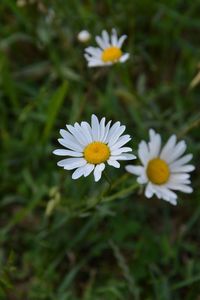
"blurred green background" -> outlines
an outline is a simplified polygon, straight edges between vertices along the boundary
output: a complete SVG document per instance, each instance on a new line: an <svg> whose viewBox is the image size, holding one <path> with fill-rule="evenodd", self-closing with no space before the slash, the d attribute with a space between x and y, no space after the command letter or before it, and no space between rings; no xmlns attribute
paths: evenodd
<svg viewBox="0 0 200 300"><path fill-rule="evenodd" d="M199 136L200 114L199 82L190 84L199 71L200 51L200 1L167 0L159 1L148 0L120 1L81 1L1 0L0 7L0 125L1 154L0 159L0 187L1 191L0 214L0 300L107 300L130 299L143 300L200 299L200 211L199 166L200 140ZM58 158L51 154L58 145L59 129L64 128L66 123L90 119L92 113L115 121L120 120L127 128L127 132L133 136L131 144L136 155L138 141L148 138L148 129L153 128L162 134L164 141L173 133L186 140L189 152L194 154L193 162L197 167L192 176L194 193L188 196L180 193L177 208L155 198L149 200L144 198L142 190L133 191L129 187L134 184L135 178L125 173L123 162L120 169L108 168L109 175L115 183L108 202L95 205L97 197L107 185L103 178L97 185L92 176L75 181L71 180L71 173L55 166ZM106 68L88 69L83 54L85 46L96 45L94 37L104 29L110 31L114 26L120 34L126 33L128 38L122 49L132 55L126 63ZM86 28L92 35L91 41L85 45L77 42L77 33Z"/></svg>

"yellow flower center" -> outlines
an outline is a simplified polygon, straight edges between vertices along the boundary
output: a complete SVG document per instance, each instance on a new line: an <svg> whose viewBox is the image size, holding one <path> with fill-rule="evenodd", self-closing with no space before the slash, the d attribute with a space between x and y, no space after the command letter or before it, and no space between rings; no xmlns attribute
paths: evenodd
<svg viewBox="0 0 200 300"><path fill-rule="evenodd" d="M99 164L106 161L109 157L110 155L110 151L109 147L105 144L101 142L93 142L86 146L86 147L84 150L84 156L87 162L93 164Z"/></svg>
<svg viewBox="0 0 200 300"><path fill-rule="evenodd" d="M122 52L120 48L113 46L111 47L110 47L106 49L102 52L102 61L105 62L115 62L119 60L122 55Z"/></svg>
<svg viewBox="0 0 200 300"><path fill-rule="evenodd" d="M163 160L159 158L155 158L155 159L150 160L147 167L147 175L150 181L155 184L160 185L166 183L168 180L170 175L170 171L168 166L166 162Z"/></svg>

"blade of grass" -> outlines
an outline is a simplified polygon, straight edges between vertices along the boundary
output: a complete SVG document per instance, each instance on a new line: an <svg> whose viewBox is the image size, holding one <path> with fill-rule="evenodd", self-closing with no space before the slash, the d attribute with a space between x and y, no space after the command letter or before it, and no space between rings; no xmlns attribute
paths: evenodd
<svg viewBox="0 0 200 300"><path fill-rule="evenodd" d="M42 139L43 142L47 140L49 138L52 127L53 128L57 115L58 115L63 103L68 90L68 84L66 81L61 85L63 86L59 87L50 100L49 104L49 108L47 114L47 119L43 134Z"/></svg>

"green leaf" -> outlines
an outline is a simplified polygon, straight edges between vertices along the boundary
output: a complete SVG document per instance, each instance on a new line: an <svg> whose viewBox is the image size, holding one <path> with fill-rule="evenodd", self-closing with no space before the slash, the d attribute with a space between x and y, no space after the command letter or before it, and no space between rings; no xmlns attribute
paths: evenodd
<svg viewBox="0 0 200 300"><path fill-rule="evenodd" d="M61 85L63 86L59 87L50 100L49 104L49 108L47 114L47 119L43 134L43 141L46 141L49 137L51 131L54 125L56 118L60 111L66 95L68 90L68 85L66 81Z"/></svg>

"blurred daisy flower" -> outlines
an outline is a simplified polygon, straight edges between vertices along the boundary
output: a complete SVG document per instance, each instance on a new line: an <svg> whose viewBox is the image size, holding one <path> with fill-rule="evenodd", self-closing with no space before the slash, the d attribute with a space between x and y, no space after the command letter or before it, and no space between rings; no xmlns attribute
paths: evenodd
<svg viewBox="0 0 200 300"><path fill-rule="evenodd" d="M131 140L130 135L122 135L126 128L118 122L114 123L111 127L111 120L105 125L105 118L103 118L99 121L95 115L92 115L91 120L91 126L88 122L75 123L74 126L66 124L67 130L61 129L60 132L62 138L58 139L59 143L67 149L58 149L52 152L55 154L62 156L69 156L69 158L62 159L56 164L59 166L67 170L77 169L72 174L72 179L77 179L82 176L86 177L92 172L94 172L94 178L96 182L100 180L102 172L105 168L105 163L116 168L120 168L119 160L131 160L136 158L133 154L127 153L133 150L129 147L124 147L125 144Z"/></svg>
<svg viewBox="0 0 200 300"><path fill-rule="evenodd" d="M89 41L91 37L90 33L86 30L83 30L79 32L77 36L78 41L82 43L85 43Z"/></svg>
<svg viewBox="0 0 200 300"><path fill-rule="evenodd" d="M177 139L175 135L171 136L163 148L161 150L161 136L152 129L150 129L149 133L150 139L149 144L143 141L139 144L138 155L143 166L136 166L130 165L126 166L126 170L130 173L134 174L138 176L137 181L141 184L146 184L145 195L147 198L151 198L155 194L158 198L163 199L169 202L174 205L178 204L177 203L177 194L173 190L181 191L186 193L190 193L194 190L188 185L191 183L190 178L189 172L193 171L196 168L194 166L188 163L192 158L192 154L183 155L186 149L186 145L185 141L181 141L177 143Z"/></svg>
<svg viewBox="0 0 200 300"><path fill-rule="evenodd" d="M96 37L96 41L99 47L89 47L85 49L85 57L88 62L88 66L90 67L105 66L111 65L118 62L122 63L126 61L129 57L129 53L123 53L121 49L122 46L124 41L127 37L126 35L122 35L119 39L118 37L115 28L114 30L113 28L112 33L110 38L109 35L107 31L103 30L102 33L102 37L98 36Z"/></svg>

